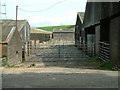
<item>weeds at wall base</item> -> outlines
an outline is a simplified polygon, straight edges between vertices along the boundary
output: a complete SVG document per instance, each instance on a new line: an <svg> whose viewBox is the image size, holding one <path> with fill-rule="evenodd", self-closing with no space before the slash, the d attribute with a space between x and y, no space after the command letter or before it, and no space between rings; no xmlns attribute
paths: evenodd
<svg viewBox="0 0 120 90"><path fill-rule="evenodd" d="M98 56L93 56L95 57L91 57L89 60L92 62L100 62L100 65L98 67L99 69L106 70L119 71L120 71L120 68L114 65L109 61L104 61L100 60Z"/></svg>
<svg viewBox="0 0 120 90"><path fill-rule="evenodd" d="M2 60L2 66L7 66L8 65L8 61L7 57L3 57Z"/></svg>
<svg viewBox="0 0 120 90"><path fill-rule="evenodd" d="M2 60L2 66L7 67L17 67L14 65L10 65L8 62L8 61L7 57L3 57Z"/></svg>
<svg viewBox="0 0 120 90"><path fill-rule="evenodd" d="M98 56L94 56L89 59L91 62L96 62L100 61Z"/></svg>

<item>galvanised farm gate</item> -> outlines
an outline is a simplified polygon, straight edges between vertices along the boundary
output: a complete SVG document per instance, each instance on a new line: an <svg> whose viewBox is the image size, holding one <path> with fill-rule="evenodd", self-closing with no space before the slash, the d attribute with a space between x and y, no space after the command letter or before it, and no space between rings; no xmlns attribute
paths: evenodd
<svg viewBox="0 0 120 90"><path fill-rule="evenodd" d="M93 56L94 55L93 51L94 53L94 44L89 45L89 46L84 44L83 46L83 44L75 45L75 41L63 41L60 39L57 41L56 41L53 39L50 40L42 43L41 43L38 41L35 42L33 39L29 45L30 49L31 53L30 51L30 57L33 58L29 60L36 61L40 61L44 59L45 60L46 58L46 61L50 61L53 60L51 61L62 60L74 60L85 59L89 57L89 56ZM87 49L88 48L90 49Z"/></svg>

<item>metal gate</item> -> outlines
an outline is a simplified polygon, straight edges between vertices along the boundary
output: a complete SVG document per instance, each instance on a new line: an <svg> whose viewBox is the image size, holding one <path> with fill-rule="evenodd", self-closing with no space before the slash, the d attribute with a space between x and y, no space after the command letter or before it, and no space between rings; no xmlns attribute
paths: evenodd
<svg viewBox="0 0 120 90"><path fill-rule="evenodd" d="M93 45L88 46L84 44L85 45L81 44L80 44L76 46L74 41L67 41L65 42L61 41L57 41L55 42L52 40L49 41L41 43L37 42L35 43L31 42L30 47L30 52L31 50L30 54L32 55L29 55L33 58L32 60L34 59L40 61L38 60L47 59L53 59L57 60L58 59L66 60L70 59L68 60L73 59L71 60L76 59L84 59L89 58L90 55L94 53L92 52L87 48L93 48ZM80 47L82 48L79 48Z"/></svg>
<svg viewBox="0 0 120 90"><path fill-rule="evenodd" d="M105 42L99 42L99 58L104 61L109 61L110 57L110 46L108 41L103 41Z"/></svg>

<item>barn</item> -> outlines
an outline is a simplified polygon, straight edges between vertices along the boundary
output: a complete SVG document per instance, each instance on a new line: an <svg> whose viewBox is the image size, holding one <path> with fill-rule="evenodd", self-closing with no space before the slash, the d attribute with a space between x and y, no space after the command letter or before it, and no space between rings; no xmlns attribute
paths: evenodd
<svg viewBox="0 0 120 90"><path fill-rule="evenodd" d="M82 41L81 35L82 35L81 31L82 33L82 29L84 17L84 12L78 12L77 15L75 29L75 44L79 49L80 47L80 45Z"/></svg>
<svg viewBox="0 0 120 90"><path fill-rule="evenodd" d="M6 20L2 20L2 25L0 27L2 27L2 36L1 49L0 47L1 52L1 56L2 58L6 57L7 61L7 63L12 64L17 64L25 60L29 54L29 50L28 46L30 38L30 27L29 23L25 20L17 20L17 29L16 26L16 20L10 20L6 19L8 20L4 19Z"/></svg>
<svg viewBox="0 0 120 90"><path fill-rule="evenodd" d="M81 43L85 44L86 46L87 44L86 49L90 49L87 46L90 44L94 44L94 48L93 51L96 56L99 56L100 59L104 61L109 61L116 65L120 67L120 54L119 56L120 48L120 39L119 41L120 35L119 37L120 33L120 1L118 2L87 2L86 7L85 15L84 17L82 31L82 37L80 37L84 40Z"/></svg>
<svg viewBox="0 0 120 90"><path fill-rule="evenodd" d="M71 29L55 29L53 32L53 38L54 42L71 42L75 43L75 30Z"/></svg>

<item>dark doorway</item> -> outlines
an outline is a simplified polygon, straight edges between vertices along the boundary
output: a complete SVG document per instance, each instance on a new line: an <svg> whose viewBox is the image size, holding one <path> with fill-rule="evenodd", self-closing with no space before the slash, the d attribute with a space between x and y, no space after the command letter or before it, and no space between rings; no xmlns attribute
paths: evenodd
<svg viewBox="0 0 120 90"><path fill-rule="evenodd" d="M26 61L25 60L25 49L22 48L22 62Z"/></svg>
<svg viewBox="0 0 120 90"><path fill-rule="evenodd" d="M109 37L110 27L110 19L108 18L101 20L100 35L100 40L101 42L108 41L109 41Z"/></svg>

